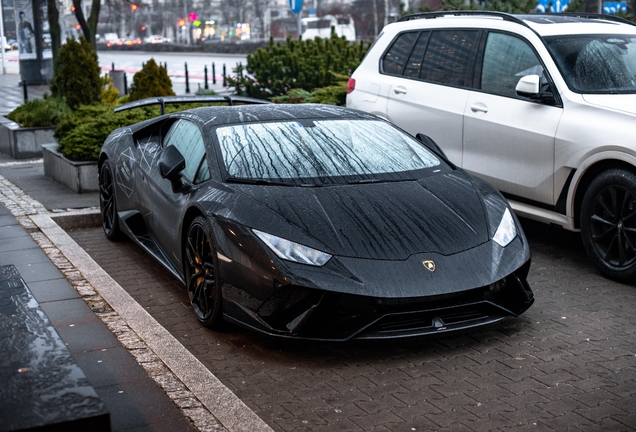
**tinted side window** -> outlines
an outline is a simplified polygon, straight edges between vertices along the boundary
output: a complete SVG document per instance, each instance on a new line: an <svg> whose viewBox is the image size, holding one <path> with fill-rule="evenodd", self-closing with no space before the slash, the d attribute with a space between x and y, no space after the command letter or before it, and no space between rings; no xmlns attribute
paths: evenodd
<svg viewBox="0 0 636 432"><path fill-rule="evenodd" d="M182 173L183 176L191 182L194 182L195 176L200 165L205 156L205 147L203 137L197 125L191 122L184 120L178 120L172 127L167 134L164 142L166 147L173 145L179 150L184 157L186 166ZM197 182L210 177L207 163L202 168L206 170L208 174L200 173L197 177Z"/></svg>
<svg viewBox="0 0 636 432"><path fill-rule="evenodd" d="M543 68L540 61L528 43L514 36L497 33L489 33L487 41L484 56L481 77L481 90L491 93L511 97L518 97L515 88L520 78L527 75L539 75L545 83Z"/></svg>
<svg viewBox="0 0 636 432"><path fill-rule="evenodd" d="M426 49L427 43L430 35L430 31L421 33L409 58L407 62L405 67L404 76L409 78L418 79L419 77L423 56Z"/></svg>
<svg viewBox="0 0 636 432"><path fill-rule="evenodd" d="M432 32L424 58L420 78L426 81L455 86L469 86L468 78L472 76L471 63L478 43L479 31L471 30L458 30L452 29Z"/></svg>
<svg viewBox="0 0 636 432"><path fill-rule="evenodd" d="M399 35L385 55L382 61L382 69L384 73L394 75L402 75L405 63L411 52L414 43L419 33L415 32L408 33L404 33Z"/></svg>

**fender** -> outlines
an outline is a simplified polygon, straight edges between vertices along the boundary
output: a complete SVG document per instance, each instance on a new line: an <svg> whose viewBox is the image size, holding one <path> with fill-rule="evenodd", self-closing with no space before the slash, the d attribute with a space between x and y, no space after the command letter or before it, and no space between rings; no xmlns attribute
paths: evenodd
<svg viewBox="0 0 636 432"><path fill-rule="evenodd" d="M583 178L587 170L599 162L606 161L621 161L629 164L636 169L636 156L625 153L625 148L621 151L616 151L612 150L596 153L588 157L580 163L579 168L576 170L568 191L568 197L566 207L566 214L572 222L572 227L563 227L570 230L577 231L573 226L574 216L574 199L582 178Z"/></svg>

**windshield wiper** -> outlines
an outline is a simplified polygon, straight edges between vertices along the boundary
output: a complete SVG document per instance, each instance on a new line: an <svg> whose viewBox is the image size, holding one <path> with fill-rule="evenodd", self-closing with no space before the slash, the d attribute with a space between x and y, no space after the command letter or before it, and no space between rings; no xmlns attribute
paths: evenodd
<svg viewBox="0 0 636 432"><path fill-rule="evenodd" d="M227 177L225 181L232 183L258 185L282 186L289 187L318 187L322 185L316 184L302 183L298 184L290 182L281 182L264 179L238 178L236 177Z"/></svg>
<svg viewBox="0 0 636 432"><path fill-rule="evenodd" d="M374 178L372 179L361 179L351 180L346 183L349 184L370 184L375 183L396 182L409 181L413 181L413 179L406 179L402 178L396 179L382 179Z"/></svg>

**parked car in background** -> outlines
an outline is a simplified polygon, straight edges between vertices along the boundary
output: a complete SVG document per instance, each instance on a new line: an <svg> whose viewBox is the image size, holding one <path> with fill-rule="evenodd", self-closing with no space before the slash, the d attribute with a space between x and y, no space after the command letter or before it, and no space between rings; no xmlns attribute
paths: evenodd
<svg viewBox="0 0 636 432"><path fill-rule="evenodd" d="M236 105L198 108L165 115L113 131L102 147L99 159L100 203L104 233L110 240L125 234L169 269L187 288L194 313L203 325L216 328L225 319L265 334L280 337L319 340L381 339L430 335L469 330L522 314L535 300L527 281L531 257L526 237L504 198L492 187L448 162L435 143L426 137L413 138L383 119L358 111L326 105L239 105L258 102L247 98L215 96L204 100ZM185 97L164 97L134 102L118 107L118 111L154 103L185 102Z"/></svg>
<svg viewBox="0 0 636 432"><path fill-rule="evenodd" d="M166 43L164 42L169 42L169 40L160 35L151 35L143 39L143 43L157 44Z"/></svg>
<svg viewBox="0 0 636 432"><path fill-rule="evenodd" d="M518 215L581 232L586 251L594 264L607 277L626 282L636 282L636 142L633 131L636 124L636 26L629 21L606 15L580 15L558 14L517 15L484 11L458 11L425 13L407 16L385 27L349 82L347 106L382 116L412 134L423 133L434 139L454 163L499 188Z"/></svg>

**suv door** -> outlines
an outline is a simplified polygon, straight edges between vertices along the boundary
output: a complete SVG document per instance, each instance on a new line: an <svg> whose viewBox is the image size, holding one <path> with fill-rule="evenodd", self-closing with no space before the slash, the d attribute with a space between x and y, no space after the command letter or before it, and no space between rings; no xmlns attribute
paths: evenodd
<svg viewBox="0 0 636 432"><path fill-rule="evenodd" d="M462 162L462 127L464 111L472 82L474 63L479 46L480 30L453 29L401 33L383 56L380 66L382 73L395 76L390 85L387 109L387 118L411 134L424 133L429 136L443 148L450 160L460 166Z"/></svg>
<svg viewBox="0 0 636 432"><path fill-rule="evenodd" d="M487 36L480 71L479 89L469 93L464 115L463 155L462 168L489 182L504 193L551 205L556 204L554 185L555 135L563 110L559 107L518 96L515 89L520 78L527 75L540 75L542 87L549 88L551 84L541 61L529 43L514 35L490 31Z"/></svg>

